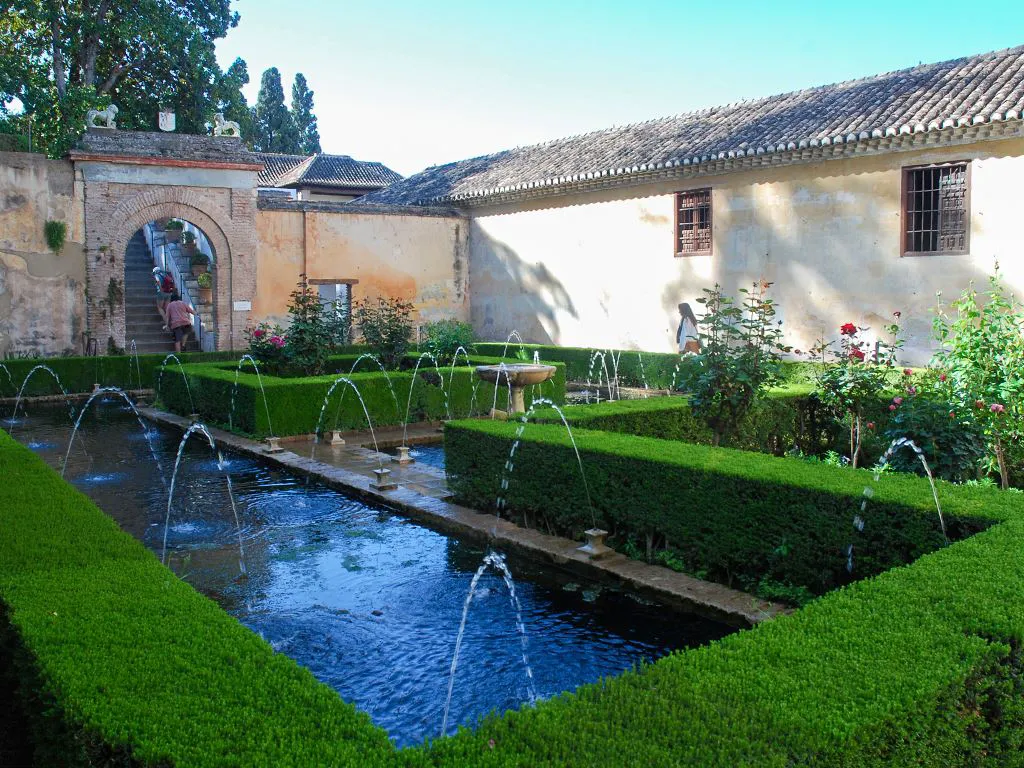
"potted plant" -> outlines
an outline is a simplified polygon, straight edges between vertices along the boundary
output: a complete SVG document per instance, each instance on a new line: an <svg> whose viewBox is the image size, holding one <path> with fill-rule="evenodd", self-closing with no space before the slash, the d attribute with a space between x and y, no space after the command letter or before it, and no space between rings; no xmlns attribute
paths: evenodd
<svg viewBox="0 0 1024 768"><path fill-rule="evenodd" d="M183 231L180 239L182 252L186 257L190 258L194 257L197 248L195 234L189 231Z"/></svg>
<svg viewBox="0 0 1024 768"><path fill-rule="evenodd" d="M207 272L209 267L209 258L204 252L193 252L190 257L190 261L192 274L197 276Z"/></svg>
<svg viewBox="0 0 1024 768"><path fill-rule="evenodd" d="M179 220L173 219L168 221L164 228L165 240L169 243L178 243L181 239L184 227L184 223Z"/></svg>
<svg viewBox="0 0 1024 768"><path fill-rule="evenodd" d="M213 281L211 273L207 271L197 275L198 291L198 298L200 303L207 304L212 304Z"/></svg>

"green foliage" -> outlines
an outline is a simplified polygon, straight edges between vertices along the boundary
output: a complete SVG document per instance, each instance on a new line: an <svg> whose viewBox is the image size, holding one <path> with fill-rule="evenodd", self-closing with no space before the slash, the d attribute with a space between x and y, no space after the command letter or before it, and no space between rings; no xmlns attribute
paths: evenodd
<svg viewBox="0 0 1024 768"><path fill-rule="evenodd" d="M255 151L291 154L300 154L301 150L298 131L292 115L284 104L284 93L279 70L274 66L262 72L261 83L253 113L253 147Z"/></svg>
<svg viewBox="0 0 1024 768"><path fill-rule="evenodd" d="M194 233L190 231L183 231L180 240L182 246L194 245L196 241ZM201 263L196 261L196 259L199 254L193 254L192 259L192 263Z"/></svg>
<svg viewBox="0 0 1024 768"><path fill-rule="evenodd" d="M821 340L811 352L811 356L820 360L820 367L817 379L818 394L822 402L836 410L846 422L849 435L849 457L853 467L858 467L867 420L865 413L871 404L877 403L892 384L897 353L902 344L898 337L900 312L895 312L893 323L886 328L893 342L877 341L877 349L873 352L863 334L869 328L859 328L852 323L845 323L840 329L839 350L833 350L833 343Z"/></svg>
<svg viewBox="0 0 1024 768"><path fill-rule="evenodd" d="M704 291L705 296L697 300L706 310L698 326L699 352L693 356L693 364L685 369L685 386L693 409L707 424L713 432L713 445L719 445L723 436L733 434L749 409L762 393L782 378L781 353L789 350L782 342L781 321L775 321L776 311L774 302L765 295L771 283L764 282L754 285L752 290L740 289L744 297L740 306L722 292L720 284Z"/></svg>
<svg viewBox="0 0 1024 768"><path fill-rule="evenodd" d="M184 228L184 223L180 220L174 219L169 220L164 227L165 231L176 231L183 232Z"/></svg>
<svg viewBox="0 0 1024 768"><path fill-rule="evenodd" d="M978 409L960 407L959 400L954 396L947 376L930 370L915 378L909 368L904 371L904 388L902 393L894 397L889 405L891 416L884 434L889 443L902 437L912 440L923 452L933 474L945 480L961 482L977 478L986 452L983 427L978 418ZM920 461L913 451L904 449L894 454L889 463L896 470L925 474Z"/></svg>
<svg viewBox="0 0 1024 768"><path fill-rule="evenodd" d="M1024 449L1024 315L1024 307L1006 288L997 270L990 278L988 290L980 295L972 284L950 307L952 314L940 307L934 319L934 329L940 348L935 357L940 370L947 375L958 408L962 413L972 408L988 442L991 464L999 473L1003 488L1008 487L1010 469L1006 454Z"/></svg>
<svg viewBox="0 0 1024 768"><path fill-rule="evenodd" d="M200 273L196 278L199 288L206 289L212 288L213 284L213 277L211 272Z"/></svg>
<svg viewBox="0 0 1024 768"><path fill-rule="evenodd" d="M451 319L432 322L425 327L426 337L426 349L444 364L450 364L461 346L467 352L472 353L474 349L475 334L471 324Z"/></svg>
<svg viewBox="0 0 1024 768"><path fill-rule="evenodd" d="M290 301L288 309L290 320L286 338L285 354L288 364L307 376L316 376L323 372L325 363L333 345L333 338L324 323L323 308L317 290L309 285L303 272L296 287L290 295Z"/></svg>
<svg viewBox="0 0 1024 768"><path fill-rule="evenodd" d="M309 89L306 79L302 73L296 73L292 89L291 112L298 135L298 145L299 153L308 155L320 153L321 149L316 117L313 113L313 91Z"/></svg>
<svg viewBox="0 0 1024 768"><path fill-rule="evenodd" d="M0 31L0 95L4 101L16 96L33 120L33 143L52 157L62 157L84 130L85 111L115 102L119 106L118 127L135 130L155 130L159 104L171 106L177 114L178 131L199 133L218 98L217 90L229 87L214 56L214 43L236 24L239 16L231 11L229 1L189 0L172 3L146 1L133 4L89 3L78 0L56 3L15 0L5 6Z"/></svg>
<svg viewBox="0 0 1024 768"><path fill-rule="evenodd" d="M65 222L53 220L47 220L44 225L44 233L47 245L55 254L60 255L65 243L67 231L67 226Z"/></svg>
<svg viewBox="0 0 1024 768"><path fill-rule="evenodd" d="M722 448L713 448L650 438L574 429L598 526L613 532L612 546L630 537L671 543L691 569L705 571L711 579L730 584L756 583L765 577L819 594L850 581L845 553L849 544L856 544L855 577L862 578L912 560L942 545L943 541L928 482L912 476L892 475L876 486L871 473ZM564 426L535 424L526 427L516 452L515 467L530 468L512 475L502 515L540 520L539 526L579 540L581 531L593 525L575 453ZM446 426L446 466L450 485L460 503L482 510L494 509L517 425L485 421ZM998 494L944 485L939 490L949 527L958 536L984 528L989 522L1006 519ZM865 521L864 533L857 533L851 524L868 485L876 490L862 517Z"/></svg>
<svg viewBox="0 0 1024 768"><path fill-rule="evenodd" d="M0 431L0 456L10 481L0 485L4 524L0 529L0 663L19 681L18 698L28 718L36 765L138 765L215 766L230 762L237 765L395 765L396 753L385 733L287 656L281 654L165 568L148 551L26 449Z"/></svg>
<svg viewBox="0 0 1024 768"><path fill-rule="evenodd" d="M412 370L388 373L388 379L373 363L351 372L358 355L333 356L327 363L334 372L323 376L280 378L260 366L260 378L247 363L238 375L234 409L230 423L235 432L256 436L310 434L315 430L327 392L339 376L350 379L358 389L374 427L403 424L408 405L410 423L489 413L495 401L498 408L507 408L508 389L498 389L496 401L494 386L476 379L473 366L451 368L422 365L414 377ZM235 388L237 364L233 363L198 363L184 366L184 375L188 377L188 390L176 365L168 365L164 370L159 396L164 407L183 416L198 411L205 423L228 427L232 392ZM321 429L364 429L368 424L360 400L346 383L336 385L324 414ZM528 402L534 395L564 402L564 369L560 366L551 383L527 392ZM473 365L497 362L490 358L474 358ZM268 398L265 407L259 378Z"/></svg>
<svg viewBox="0 0 1024 768"><path fill-rule="evenodd" d="M354 310L354 318L364 342L388 370L395 368L408 350L412 334L410 316L414 306L410 303L396 298L381 298L374 300L367 299L356 303Z"/></svg>

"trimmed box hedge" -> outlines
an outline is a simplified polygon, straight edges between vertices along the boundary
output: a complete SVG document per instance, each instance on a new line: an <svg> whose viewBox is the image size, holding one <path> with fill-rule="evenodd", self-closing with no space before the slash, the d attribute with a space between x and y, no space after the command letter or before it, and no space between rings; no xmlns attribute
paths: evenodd
<svg viewBox="0 0 1024 768"><path fill-rule="evenodd" d="M848 581L847 546L854 544L855 576L864 577L910 561L944 544L928 481L908 475L887 475L876 484L871 473L736 450L582 429L572 430L586 480L585 486L572 442L563 425L531 424L519 437L511 474L505 469L519 425L492 421L459 421L445 425L447 480L458 502L482 510L495 510L504 475L512 477L504 498L512 514L579 540L581 530L597 525L613 532L612 543L621 547L629 539L666 542L681 553L686 569L724 583L745 585L766 578L821 594ZM942 483L939 488L950 538L962 538L1005 518L1005 495L988 488L960 487ZM864 512L859 511L865 487L875 491ZM852 519L859 514L866 523L862 532L855 531ZM587 505L587 487L595 516Z"/></svg>
<svg viewBox="0 0 1024 768"><path fill-rule="evenodd" d="M13 359L1 361L11 374L11 380L0 369L0 397L16 396L25 378L36 365L44 365L53 370L68 393L86 393L92 391L95 384L125 388L153 388L156 373L167 356L163 354L139 354L137 363L134 355L47 358L37 359ZM53 377L44 371L37 371L24 389L24 396L59 395L61 391ZM217 352L213 353L181 353L177 355L182 363L222 361L236 359L240 354L233 352Z"/></svg>
<svg viewBox="0 0 1024 768"><path fill-rule="evenodd" d="M489 412L495 400L495 386L477 379L472 366L440 367L440 373L432 366L419 367L410 405L409 391L414 379L413 371L388 372L393 395L384 374L371 363L349 375L351 364L345 357L338 364L343 373L316 377L282 378L255 373L251 365L245 365L237 375L238 386L235 391L237 363L207 363L165 367L159 381L159 397L164 407L183 416L195 412L207 423L228 426L233 390L235 400L231 423L233 431L261 437L273 434L281 436L311 433L315 430L327 392L340 375L350 379L357 388L374 426L393 426L403 423L408 406L410 423L445 419ZM341 383L336 387L325 412L321 429L364 429L368 425L360 400L347 384ZM558 403L564 402L564 365L555 364L556 372L550 382L526 390L527 400L535 393ZM497 408L507 408L508 387L498 387ZM473 358L473 364L496 364L499 360L490 358ZM448 404L439 384L443 374Z"/></svg>
<svg viewBox="0 0 1024 768"><path fill-rule="evenodd" d="M38 765L299 766L555 766L576 767L675 765L715 768L808 765L836 768L918 765L999 768L1024 765L1024 678L1020 652L1024 631L1024 526L1018 494L1000 494L1007 521L906 566L826 595L794 614L659 661L499 717L490 715L478 728L414 749L393 750L384 734L294 662L279 654L178 579L30 452L0 432L0 466L7 481L0 489L0 667L16 672Z"/></svg>
<svg viewBox="0 0 1024 768"><path fill-rule="evenodd" d="M7 480L0 487L0 650L6 654L0 661L17 682L16 695L28 720L36 765L304 766L309 765L393 765L396 751L384 732L300 665L281 654L169 571L150 553L28 450L0 431L0 470Z"/></svg>

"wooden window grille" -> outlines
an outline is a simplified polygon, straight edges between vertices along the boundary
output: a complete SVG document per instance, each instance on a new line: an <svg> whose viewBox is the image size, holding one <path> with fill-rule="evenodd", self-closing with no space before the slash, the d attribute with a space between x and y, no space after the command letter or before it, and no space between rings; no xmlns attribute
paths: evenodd
<svg viewBox="0 0 1024 768"><path fill-rule="evenodd" d="M707 255L712 253L712 196L709 188L676 193L676 255Z"/></svg>
<svg viewBox="0 0 1024 768"><path fill-rule="evenodd" d="M969 250L970 206L969 199L969 163L957 163L905 169L903 179L903 255L938 254L967 254Z"/></svg>

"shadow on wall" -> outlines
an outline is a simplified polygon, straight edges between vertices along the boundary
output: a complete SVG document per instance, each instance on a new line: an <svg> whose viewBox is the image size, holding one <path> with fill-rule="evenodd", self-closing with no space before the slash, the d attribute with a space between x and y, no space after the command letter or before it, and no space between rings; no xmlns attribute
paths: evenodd
<svg viewBox="0 0 1024 768"><path fill-rule="evenodd" d="M471 290L471 321L480 339L490 341L504 341L513 330L517 330L526 343L559 344L559 313L566 313L577 320L579 315L567 290L543 263L530 264L524 261L509 245L491 238L475 220L470 226Z"/></svg>

